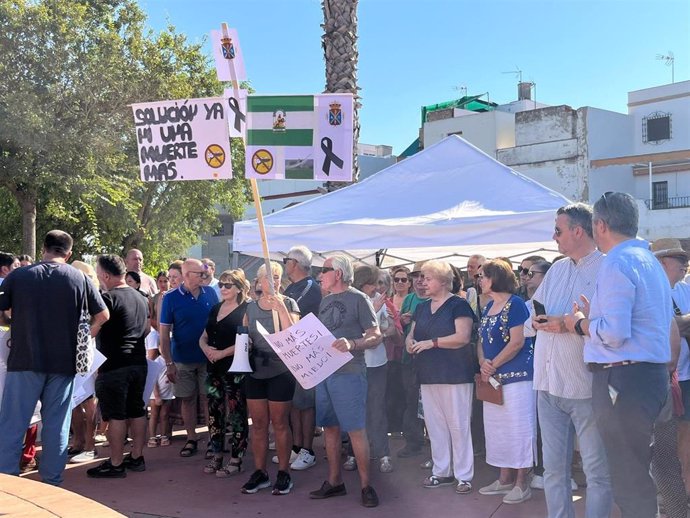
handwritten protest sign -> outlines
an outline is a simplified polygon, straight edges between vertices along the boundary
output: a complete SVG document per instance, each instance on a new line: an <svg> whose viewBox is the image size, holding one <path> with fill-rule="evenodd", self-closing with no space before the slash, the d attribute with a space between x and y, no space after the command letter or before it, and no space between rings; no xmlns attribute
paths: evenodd
<svg viewBox="0 0 690 518"><path fill-rule="evenodd" d="M346 363L352 359L352 355L348 352L343 353L331 347L335 338L317 318L310 313L288 329L270 335L262 325L257 322L257 328L276 353L290 370L296 379L304 389L310 389L325 379Z"/></svg>
<svg viewBox="0 0 690 518"><path fill-rule="evenodd" d="M231 179L232 173L228 121L232 112L227 100L222 98L207 98L203 99L172 100L132 105L136 128L141 180L147 182L216 179Z"/></svg>

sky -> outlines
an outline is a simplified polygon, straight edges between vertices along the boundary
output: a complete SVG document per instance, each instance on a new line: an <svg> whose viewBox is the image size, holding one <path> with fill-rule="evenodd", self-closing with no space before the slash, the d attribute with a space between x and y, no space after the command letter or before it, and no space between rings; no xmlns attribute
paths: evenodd
<svg viewBox="0 0 690 518"><path fill-rule="evenodd" d="M488 93L489 100L500 104L516 100L518 76L514 71L522 70L522 80L536 82L536 101L550 105L589 106L627 113L627 92L670 83L672 70L657 55L675 54L675 82L690 80L690 0L480 0L358 0L358 31L361 143L391 145L398 155L418 136L422 106L460 98L465 87L469 95ZM149 15L149 24L156 32L170 22L192 42L204 42L207 55L212 56L207 34L224 22L237 29L250 82L258 94L307 94L323 92L326 81L321 41L323 16L319 0L142 0L140 4Z"/></svg>

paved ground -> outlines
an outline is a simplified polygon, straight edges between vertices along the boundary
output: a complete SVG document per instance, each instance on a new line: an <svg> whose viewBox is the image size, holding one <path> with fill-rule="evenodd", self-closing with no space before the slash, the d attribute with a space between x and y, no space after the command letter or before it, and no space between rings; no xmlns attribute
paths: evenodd
<svg viewBox="0 0 690 518"><path fill-rule="evenodd" d="M478 459L473 483L475 491L468 495L457 495L451 486L433 489L424 489L420 484L428 472L418 467L424 456L407 459L395 459L395 472L383 475L374 469L372 483L380 497L381 505L373 510L361 507L357 473L343 472L349 495L320 501L309 500L308 492L321 486L326 474L326 464L321 438L316 438L317 465L307 471L293 472L294 490L289 496L273 496L268 489L253 495L240 494L240 489L253 469L251 457L245 458L244 470L238 477L219 479L201 472L205 463L202 452L191 458L181 458L178 453L184 442L178 431L170 447L145 449L147 472L129 474L126 479L96 480L87 478L85 472L90 465L69 465L62 487L96 501L131 517L139 518L162 517L177 517L199 518L223 516L290 516L329 518L360 516L369 513L376 516L454 518L540 518L546 516L543 491L534 490L532 500L519 505L504 505L499 497L480 496L476 489L496 479L496 471ZM575 495L577 518L584 517L584 489ZM390 440L393 453L404 445L401 440ZM277 470L275 465L271 465L269 472L273 481ZM99 448L99 454L107 456L108 448ZM29 478L38 478L34 472Z"/></svg>

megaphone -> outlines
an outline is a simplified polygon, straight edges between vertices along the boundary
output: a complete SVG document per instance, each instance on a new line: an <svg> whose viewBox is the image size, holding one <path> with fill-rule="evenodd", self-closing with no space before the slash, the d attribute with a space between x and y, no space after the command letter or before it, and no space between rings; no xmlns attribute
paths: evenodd
<svg viewBox="0 0 690 518"><path fill-rule="evenodd" d="M228 371L229 372L249 373L253 372L249 362L249 343L248 328L244 326L239 326L237 330L233 362Z"/></svg>

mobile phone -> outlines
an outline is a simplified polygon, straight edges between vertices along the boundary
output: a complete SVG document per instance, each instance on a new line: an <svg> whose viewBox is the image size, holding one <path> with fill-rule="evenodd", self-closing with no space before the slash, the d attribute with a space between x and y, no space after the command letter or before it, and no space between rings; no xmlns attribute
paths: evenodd
<svg viewBox="0 0 690 518"><path fill-rule="evenodd" d="M546 311L544 305L540 302L536 300L533 299L532 301L535 312L536 317L544 316L546 315ZM538 318L535 320L542 322L542 321L546 321L546 317L542 319Z"/></svg>

